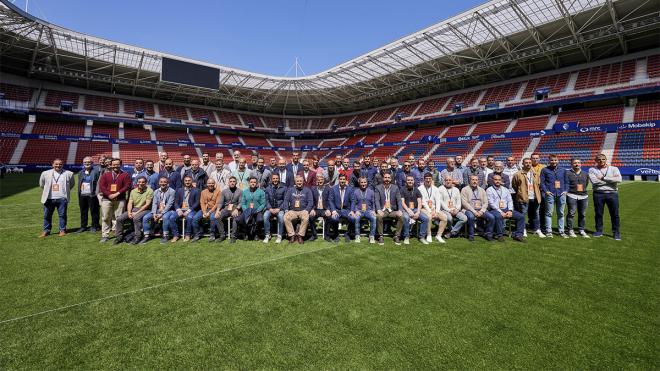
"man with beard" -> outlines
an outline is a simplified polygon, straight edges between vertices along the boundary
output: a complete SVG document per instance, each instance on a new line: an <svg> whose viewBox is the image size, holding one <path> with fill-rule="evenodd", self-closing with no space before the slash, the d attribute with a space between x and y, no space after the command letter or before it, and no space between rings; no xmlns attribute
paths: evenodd
<svg viewBox="0 0 660 371"><path fill-rule="evenodd" d="M346 235L345 236L346 242L350 242L351 237L350 236L354 230L350 226L352 222L350 214L352 205L351 204L353 188L348 185L346 176L344 174L340 174L338 178L338 184L332 187L329 195L328 202L331 215L329 222L329 228L330 230L329 237L337 243L339 239L338 224L343 221L349 224Z"/></svg>
<svg viewBox="0 0 660 371"><path fill-rule="evenodd" d="M126 203L126 194L131 188L131 179L129 174L121 170L122 164L121 159L113 159L111 163L112 171L102 175L99 180L99 187L103 198L101 204L102 230L101 244L107 242L112 225L113 220L116 220L123 213Z"/></svg>
<svg viewBox="0 0 660 371"><path fill-rule="evenodd" d="M331 159L327 161L327 169L325 169L322 173L325 181L327 185L332 186L337 185L338 183L338 179L339 173L336 168L335 165L335 161Z"/></svg>
<svg viewBox="0 0 660 371"><path fill-rule="evenodd" d="M264 159L260 156L257 161L256 167L252 169L251 176L257 179L257 183L259 188L264 189L268 186L271 176L271 171L267 169L264 165Z"/></svg>
<svg viewBox="0 0 660 371"><path fill-rule="evenodd" d="M210 157L208 153L203 153L202 156L202 163L200 164L200 168L208 175L213 173L214 170L215 172L215 165L210 161Z"/></svg>
<svg viewBox="0 0 660 371"><path fill-rule="evenodd" d="M166 152L160 152L159 155L159 160L154 166L154 170L156 173L160 173L165 167L165 163L168 158L168 153Z"/></svg>
<svg viewBox="0 0 660 371"><path fill-rule="evenodd" d="M192 179L192 185L194 188L198 188L202 190L206 187L206 183L208 176L204 171L204 170L200 168L200 163L198 159L196 159L191 161L191 167L185 174L185 176L190 176Z"/></svg>
<svg viewBox="0 0 660 371"><path fill-rule="evenodd" d="M272 173L278 174L280 181L284 186L288 188L293 186L294 182L295 174L292 173L287 167L286 161L282 158L279 160L277 169Z"/></svg>
<svg viewBox="0 0 660 371"><path fill-rule="evenodd" d="M400 191L401 195L401 201L403 216L403 230L404 244L409 245L410 226L416 221L420 221L419 232L419 238L421 243L428 244L425 237L428 225L428 218L426 214L422 212L422 196L420 190L414 187L414 179L411 175L406 178L406 187Z"/></svg>
<svg viewBox="0 0 660 371"><path fill-rule="evenodd" d="M131 174L132 186L134 189L137 185L137 179L140 177L146 177L146 171L144 168L144 160L141 158L139 158L134 161L134 169L132 173Z"/></svg>
<svg viewBox="0 0 660 371"><path fill-rule="evenodd" d="M272 218L277 218L277 234L275 243L279 244L282 240L284 225L284 216L283 203L288 189L280 182L278 173L273 173L271 177L270 185L265 189L266 201L266 208L264 214L264 226L265 234L264 243L268 243L271 237L271 227L270 223Z"/></svg>
<svg viewBox="0 0 660 371"><path fill-rule="evenodd" d="M391 175L386 172L383 176L383 184L376 187L375 192L375 206L377 222L377 228L379 237L378 241L379 245L384 245L384 219L388 218L396 221L396 230L393 239L396 245L400 245L400 237L403 227L403 217L401 209L401 193L396 185L391 184Z"/></svg>
<svg viewBox="0 0 660 371"><path fill-rule="evenodd" d="M386 162L382 162L380 166L379 172L376 173L373 178L372 189L375 189L378 185L382 185L384 183L384 179L383 179L385 174L389 174L392 180L394 178L394 174L392 172L389 166Z"/></svg>
<svg viewBox="0 0 660 371"><path fill-rule="evenodd" d="M237 185L239 189L243 190L248 188L249 186L250 170L246 166L246 162L245 158L240 158L238 162L238 166L236 170L232 174L237 180Z"/></svg>
<svg viewBox="0 0 660 371"><path fill-rule="evenodd" d="M224 165L224 163L221 158L220 160L216 160L215 170L210 174L209 179L214 179L216 184L216 188L220 189L221 191L227 188L230 176L231 176L231 172Z"/></svg>
<svg viewBox="0 0 660 371"><path fill-rule="evenodd" d="M162 235L161 244L167 243L171 232L173 238L172 242L176 242L180 238L176 221L176 214L174 211L175 191L169 187L168 180L165 176L159 179L159 188L156 189L153 194L151 212L147 213L143 218L144 232L144 239L139 243L144 244L150 239L153 224L162 221Z"/></svg>
<svg viewBox="0 0 660 371"><path fill-rule="evenodd" d="M221 195L221 191L216 186L215 180L212 178L208 178L206 188L202 191L200 196L201 220L207 220L211 225L211 217L216 211L218 207ZM191 242L197 242L201 237L202 231L201 226ZM209 242L213 242L215 239L215 235L211 229L209 238Z"/></svg>
<svg viewBox="0 0 660 371"><path fill-rule="evenodd" d="M191 161L191 156L189 155L184 155L183 158L183 164L181 165L177 168L177 171L180 175L182 181L184 177L187 172L192 168Z"/></svg>
<svg viewBox="0 0 660 371"><path fill-rule="evenodd" d="M322 174L316 174L316 186L311 188L313 197L313 207L310 213L311 236L310 241L313 241L317 239L318 235L316 224L317 220L322 219L325 227L326 226L327 228L328 220L331 216L331 213L328 207L328 203L330 192L330 187L325 184L325 180ZM325 241L329 242L331 241L328 235L328 230L324 228L324 235L323 237Z"/></svg>
<svg viewBox="0 0 660 371"><path fill-rule="evenodd" d="M81 233L87 230L88 222L88 214L91 214L92 222L90 232L94 233L100 229L99 215L100 207L98 198L94 191L97 187L98 182L100 178L100 174L96 167L93 166L92 158L88 156L83 159L83 168L78 174L78 192L81 226L75 233Z"/></svg>
<svg viewBox="0 0 660 371"><path fill-rule="evenodd" d="M155 191L159 186L159 174L154 171L154 162L151 160L147 160L145 163L145 174L147 178L148 182L148 186L153 190Z"/></svg>
<svg viewBox="0 0 660 371"><path fill-rule="evenodd" d="M370 222L369 243L375 243L376 226L376 216L375 212L376 208L374 191L368 188L368 183L366 177L361 176L358 181L359 186L360 187L353 192L351 213L349 215L353 220L355 228L355 242L360 244L360 225L363 218Z"/></svg>
<svg viewBox="0 0 660 371"><path fill-rule="evenodd" d="M468 221L468 240L472 242L474 239L474 229L476 221L482 221L486 223L485 233L485 237L488 241L492 240L493 231L495 219L493 215L488 211L488 200L486 191L481 187L479 185L479 177L473 174L469 179L469 186L464 187L461 191L461 204Z"/></svg>
<svg viewBox="0 0 660 371"><path fill-rule="evenodd" d="M356 160L353 164L353 168L350 177L349 183L355 188L359 188L359 178L363 176L361 170L361 164L357 161ZM366 179L366 174L365 177Z"/></svg>
<svg viewBox="0 0 660 371"><path fill-rule="evenodd" d="M263 230L263 211L266 206L265 192L258 186L257 178L251 177L249 180L249 187L243 191L241 199L241 216L237 218L237 227L244 232L245 240L258 240L258 235L260 230Z"/></svg>
<svg viewBox="0 0 660 371"><path fill-rule="evenodd" d="M198 236L199 232L199 222L202 216L200 205L200 190L193 186L192 176L186 175L183 180L184 186L183 188L177 190L175 196L175 209L178 218L185 218L184 242L190 241L192 235Z"/></svg>
<svg viewBox="0 0 660 371"><path fill-rule="evenodd" d="M313 207L313 194L309 188L304 187L304 179L300 176L295 176L295 186L288 189L283 205L283 208L285 212L284 219L285 226L288 234L290 243L298 242L300 244L304 243L304 237L309 221L309 214ZM297 234L294 229L293 224L296 219L301 222Z"/></svg>
<svg viewBox="0 0 660 371"><path fill-rule="evenodd" d="M135 245L140 243L143 225L143 218L150 211L153 196L153 192L147 185L147 178L141 175L137 180L137 187L130 192L127 208L127 211L118 216L116 220L115 235L115 240L113 244L118 244L123 242L123 225L125 221L130 220L132 221L134 230L134 236L132 241L126 241Z"/></svg>
<svg viewBox="0 0 660 371"><path fill-rule="evenodd" d="M180 177L179 173L174 170L173 160L168 158L165 162L163 169L159 172L159 177L164 177L168 179L169 187L175 190L179 189L183 186L181 177Z"/></svg>
<svg viewBox="0 0 660 371"><path fill-rule="evenodd" d="M487 187L485 174L482 169L478 167L479 160L473 157L470 161L469 166L464 170L463 175L463 184L469 184L469 178L474 175L478 176L479 180L479 186L485 189Z"/></svg>
<svg viewBox="0 0 660 371"><path fill-rule="evenodd" d="M304 186L310 188L315 186L316 180L316 173L312 170L310 169L310 165L309 160L304 160L302 169L300 170L299 171L297 175L303 177Z"/></svg>
<svg viewBox="0 0 660 371"><path fill-rule="evenodd" d="M234 244L236 240L235 235L237 227L236 219L238 218L241 212L241 204L242 192L237 186L237 182L235 177L231 176L228 181L228 187L223 190L222 189L220 201L215 213L211 215L212 232L217 229L219 236L215 242L221 242L225 240L227 236L225 228L225 224L228 218L232 217L232 223L230 237L230 242Z"/></svg>

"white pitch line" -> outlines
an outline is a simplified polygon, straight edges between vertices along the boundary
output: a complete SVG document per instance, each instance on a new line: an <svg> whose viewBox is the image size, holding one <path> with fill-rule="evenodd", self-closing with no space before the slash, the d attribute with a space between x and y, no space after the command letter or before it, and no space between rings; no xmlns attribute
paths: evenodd
<svg viewBox="0 0 660 371"><path fill-rule="evenodd" d="M55 312L64 310L89 304L103 301L115 298L158 288L179 283L229 272L245 268L252 267L269 263L294 257L308 254L332 248L333 246L326 247L309 251L305 251L295 254L266 260L235 267L225 269L218 271L166 282L129 291L115 294L95 299L89 300L74 304L64 306L43 311L27 315L4 320L0 320L0 324L3 324Z"/></svg>

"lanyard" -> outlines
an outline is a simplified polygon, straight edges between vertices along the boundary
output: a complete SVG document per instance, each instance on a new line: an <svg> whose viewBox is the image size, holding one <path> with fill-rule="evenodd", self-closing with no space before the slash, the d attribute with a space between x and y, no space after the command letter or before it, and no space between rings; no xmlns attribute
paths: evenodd
<svg viewBox="0 0 660 371"><path fill-rule="evenodd" d="M390 188L388 187L389 188L384 188L385 192L385 198L388 203L390 200Z"/></svg>
<svg viewBox="0 0 660 371"><path fill-rule="evenodd" d="M360 188L361 199L363 203L366 199L366 191L362 191Z"/></svg>
<svg viewBox="0 0 660 371"><path fill-rule="evenodd" d="M58 173L55 171L53 171L52 179L56 184L60 182L59 181L60 177L61 179L62 173L59 174L57 178L54 177L54 173Z"/></svg>
<svg viewBox="0 0 660 371"><path fill-rule="evenodd" d="M473 195L473 200L478 200L480 199L479 195L478 188L477 189L472 191Z"/></svg>
<svg viewBox="0 0 660 371"><path fill-rule="evenodd" d="M531 184L533 184L533 175L532 171L528 171L526 174L527 182L528 180L528 185Z"/></svg>
<svg viewBox="0 0 660 371"><path fill-rule="evenodd" d="M606 169L605 173L602 172L602 169L599 169L599 170L603 176L604 177L606 177L609 171L609 166L608 166L604 169Z"/></svg>
<svg viewBox="0 0 660 371"><path fill-rule="evenodd" d="M447 195L449 200L451 200L452 196L453 193L448 190L450 189L445 188ZM452 188L451 188L452 190L454 189Z"/></svg>
<svg viewBox="0 0 660 371"><path fill-rule="evenodd" d="M426 188L428 197L430 200L432 193L432 188Z"/></svg>
<svg viewBox="0 0 660 371"><path fill-rule="evenodd" d="M113 183L115 183L117 179L119 174L116 174L113 170L112 175L113 179Z"/></svg>
<svg viewBox="0 0 660 371"><path fill-rule="evenodd" d="M240 180L240 184L241 182L242 184L245 177L246 172L243 172L241 177L241 175L239 175ZM237 174L239 173L241 172L237 172Z"/></svg>

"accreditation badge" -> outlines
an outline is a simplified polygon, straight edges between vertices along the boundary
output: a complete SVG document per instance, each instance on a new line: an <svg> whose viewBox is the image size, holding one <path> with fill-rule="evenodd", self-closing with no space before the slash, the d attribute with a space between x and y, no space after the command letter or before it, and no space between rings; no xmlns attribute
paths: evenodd
<svg viewBox="0 0 660 371"><path fill-rule="evenodd" d="M583 192L584 190L584 185L582 184L577 184L577 192Z"/></svg>
<svg viewBox="0 0 660 371"><path fill-rule="evenodd" d="M252 209L254 208L254 202L250 202L249 204L249 208Z"/></svg>
<svg viewBox="0 0 660 371"><path fill-rule="evenodd" d="M410 209L414 209L414 202L412 201L409 202L409 207Z"/></svg>
<svg viewBox="0 0 660 371"><path fill-rule="evenodd" d="M367 205L364 201L361 205L361 210L363 211L367 211Z"/></svg>
<svg viewBox="0 0 660 371"><path fill-rule="evenodd" d="M301 207L301 203L299 199L296 199L294 202L294 208L299 208Z"/></svg>
<svg viewBox="0 0 660 371"><path fill-rule="evenodd" d="M111 184L110 187L110 191L113 192L117 192L117 185L115 184Z"/></svg>
<svg viewBox="0 0 660 371"><path fill-rule="evenodd" d="M554 183L555 190L556 189L560 189L561 187L561 182L559 180L555 180Z"/></svg>
<svg viewBox="0 0 660 371"><path fill-rule="evenodd" d="M504 200L500 200L499 203L499 207L500 209L504 209L505 207L505 202Z"/></svg>
<svg viewBox="0 0 660 371"><path fill-rule="evenodd" d="M473 203L473 207L476 209L481 209L482 207L481 201L479 200L474 200Z"/></svg>
<svg viewBox="0 0 660 371"><path fill-rule="evenodd" d="M59 192L60 188L59 184L55 183L53 183L51 187L52 191L55 192Z"/></svg>
<svg viewBox="0 0 660 371"><path fill-rule="evenodd" d="M233 207L234 205L230 203L229 205L228 203L228 208L227 206L228 211L233 211Z"/></svg>

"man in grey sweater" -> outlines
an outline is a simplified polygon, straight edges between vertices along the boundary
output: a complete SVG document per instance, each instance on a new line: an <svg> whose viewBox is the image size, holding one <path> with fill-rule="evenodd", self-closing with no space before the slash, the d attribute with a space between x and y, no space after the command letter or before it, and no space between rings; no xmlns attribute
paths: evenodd
<svg viewBox="0 0 660 371"><path fill-rule="evenodd" d="M595 157L596 167L589 168L589 177L593 186L593 192L595 215L595 222L596 230L593 237L602 237L603 233L603 220L604 206L607 205L610 214L614 240L621 241L620 228L619 209L618 188L618 184L622 182L622 177L618 168L607 164L607 158L604 154L600 154Z"/></svg>

